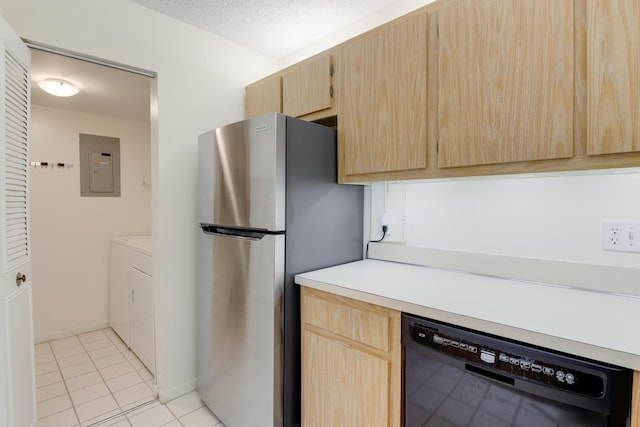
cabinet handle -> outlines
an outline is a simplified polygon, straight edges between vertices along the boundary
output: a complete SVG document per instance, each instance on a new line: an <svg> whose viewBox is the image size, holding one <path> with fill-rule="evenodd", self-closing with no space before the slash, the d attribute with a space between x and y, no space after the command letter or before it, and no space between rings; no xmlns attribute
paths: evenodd
<svg viewBox="0 0 640 427"><path fill-rule="evenodd" d="M22 274L23 273L18 272L16 278L16 286L20 287L27 279L26 275Z"/></svg>
<svg viewBox="0 0 640 427"><path fill-rule="evenodd" d="M134 289L131 289L131 300L133 304L135 302L135 298Z"/></svg>

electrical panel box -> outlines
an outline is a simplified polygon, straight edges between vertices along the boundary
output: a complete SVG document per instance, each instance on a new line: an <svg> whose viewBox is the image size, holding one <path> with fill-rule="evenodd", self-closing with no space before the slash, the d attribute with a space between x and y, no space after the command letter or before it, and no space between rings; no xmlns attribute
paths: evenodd
<svg viewBox="0 0 640 427"><path fill-rule="evenodd" d="M119 138L101 136L85 134L79 134L80 148L80 165L81 197L118 197L121 195L120 188L120 161Z"/></svg>

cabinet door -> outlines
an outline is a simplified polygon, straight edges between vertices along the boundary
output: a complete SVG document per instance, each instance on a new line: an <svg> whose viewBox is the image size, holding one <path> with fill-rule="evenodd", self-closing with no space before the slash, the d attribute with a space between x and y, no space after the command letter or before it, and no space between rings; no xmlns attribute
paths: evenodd
<svg viewBox="0 0 640 427"><path fill-rule="evenodd" d="M110 250L109 301L110 325L128 347L130 344L130 307L131 295L129 283L129 249L122 245L115 243L111 243Z"/></svg>
<svg viewBox="0 0 640 427"><path fill-rule="evenodd" d="M427 168L427 162L427 24L427 13L421 12L399 20L344 44L341 48L337 60L337 109L339 120L338 132L339 148L339 179L344 182L349 175Z"/></svg>
<svg viewBox="0 0 640 427"><path fill-rule="evenodd" d="M632 400L631 409L631 418L630 427L640 427L640 371L634 371L633 384Z"/></svg>
<svg viewBox="0 0 640 427"><path fill-rule="evenodd" d="M636 0L588 0L587 5L587 36L588 86L588 154L622 153L640 151L640 3Z"/></svg>
<svg viewBox="0 0 640 427"><path fill-rule="evenodd" d="M439 93L438 166L445 167L476 165L571 157L573 153L573 105L574 99L573 0L454 0L443 5L439 10L439 40L438 67Z"/></svg>
<svg viewBox="0 0 640 427"><path fill-rule="evenodd" d="M302 423L303 427L340 425L349 426L376 426L397 427L401 426L401 368L402 362L400 336L401 313L382 307L303 287L301 293L302 345Z"/></svg>
<svg viewBox="0 0 640 427"><path fill-rule="evenodd" d="M129 277L132 293L131 316L131 342L130 347L151 372L155 374L154 330L153 315L152 284L152 278L147 274L135 268L131 268L129 272Z"/></svg>
<svg viewBox="0 0 640 427"><path fill-rule="evenodd" d="M283 105L283 113L290 116L298 117L315 112L331 108L332 106L332 71L331 55L322 55L312 61L304 63L283 74L282 79Z"/></svg>
<svg viewBox="0 0 640 427"><path fill-rule="evenodd" d="M245 112L247 118L256 116L272 112L282 112L282 80L280 75L274 75L261 80L246 87Z"/></svg>
<svg viewBox="0 0 640 427"><path fill-rule="evenodd" d="M389 426L389 415L388 410L390 362L336 340L330 339L306 330L303 335L303 384L302 393L303 397L302 422L303 427L352 426L385 427Z"/></svg>

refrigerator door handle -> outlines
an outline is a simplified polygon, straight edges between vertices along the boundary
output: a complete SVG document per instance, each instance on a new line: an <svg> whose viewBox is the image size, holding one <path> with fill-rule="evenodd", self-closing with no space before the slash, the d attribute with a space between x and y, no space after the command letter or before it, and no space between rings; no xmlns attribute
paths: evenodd
<svg viewBox="0 0 640 427"><path fill-rule="evenodd" d="M282 234L267 231L239 229L233 228L223 227L207 224L201 224L202 231L206 234L238 239L245 240L258 241L268 234Z"/></svg>

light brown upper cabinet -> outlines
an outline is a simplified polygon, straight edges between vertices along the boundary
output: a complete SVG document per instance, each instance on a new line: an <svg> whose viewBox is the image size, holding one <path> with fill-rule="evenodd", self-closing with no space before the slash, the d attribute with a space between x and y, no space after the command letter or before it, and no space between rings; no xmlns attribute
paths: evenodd
<svg viewBox="0 0 640 427"><path fill-rule="evenodd" d="M439 7L438 98L438 166L442 168L548 159L568 158L573 155L574 67L574 38L573 0L453 0Z"/></svg>
<svg viewBox="0 0 640 427"><path fill-rule="evenodd" d="M587 57L588 69L587 73L588 121L588 154L622 153L640 151L640 3L636 0L587 0Z"/></svg>
<svg viewBox="0 0 640 427"><path fill-rule="evenodd" d="M246 86L245 99L245 115L248 118L272 112L282 112L282 79L280 75L272 75L254 83Z"/></svg>
<svg viewBox="0 0 640 427"><path fill-rule="evenodd" d="M427 86L428 26L427 13L423 11L397 20L345 43L338 50L336 79L337 97L339 156L339 182L356 182L360 180L359 174L386 172L427 168Z"/></svg>
<svg viewBox="0 0 640 427"><path fill-rule="evenodd" d="M284 73L282 77L283 81L283 113L290 116L299 117L312 113L332 108L333 104L333 95L332 78L333 70L332 59L329 54L324 54L313 58L313 60L291 68L290 70Z"/></svg>

